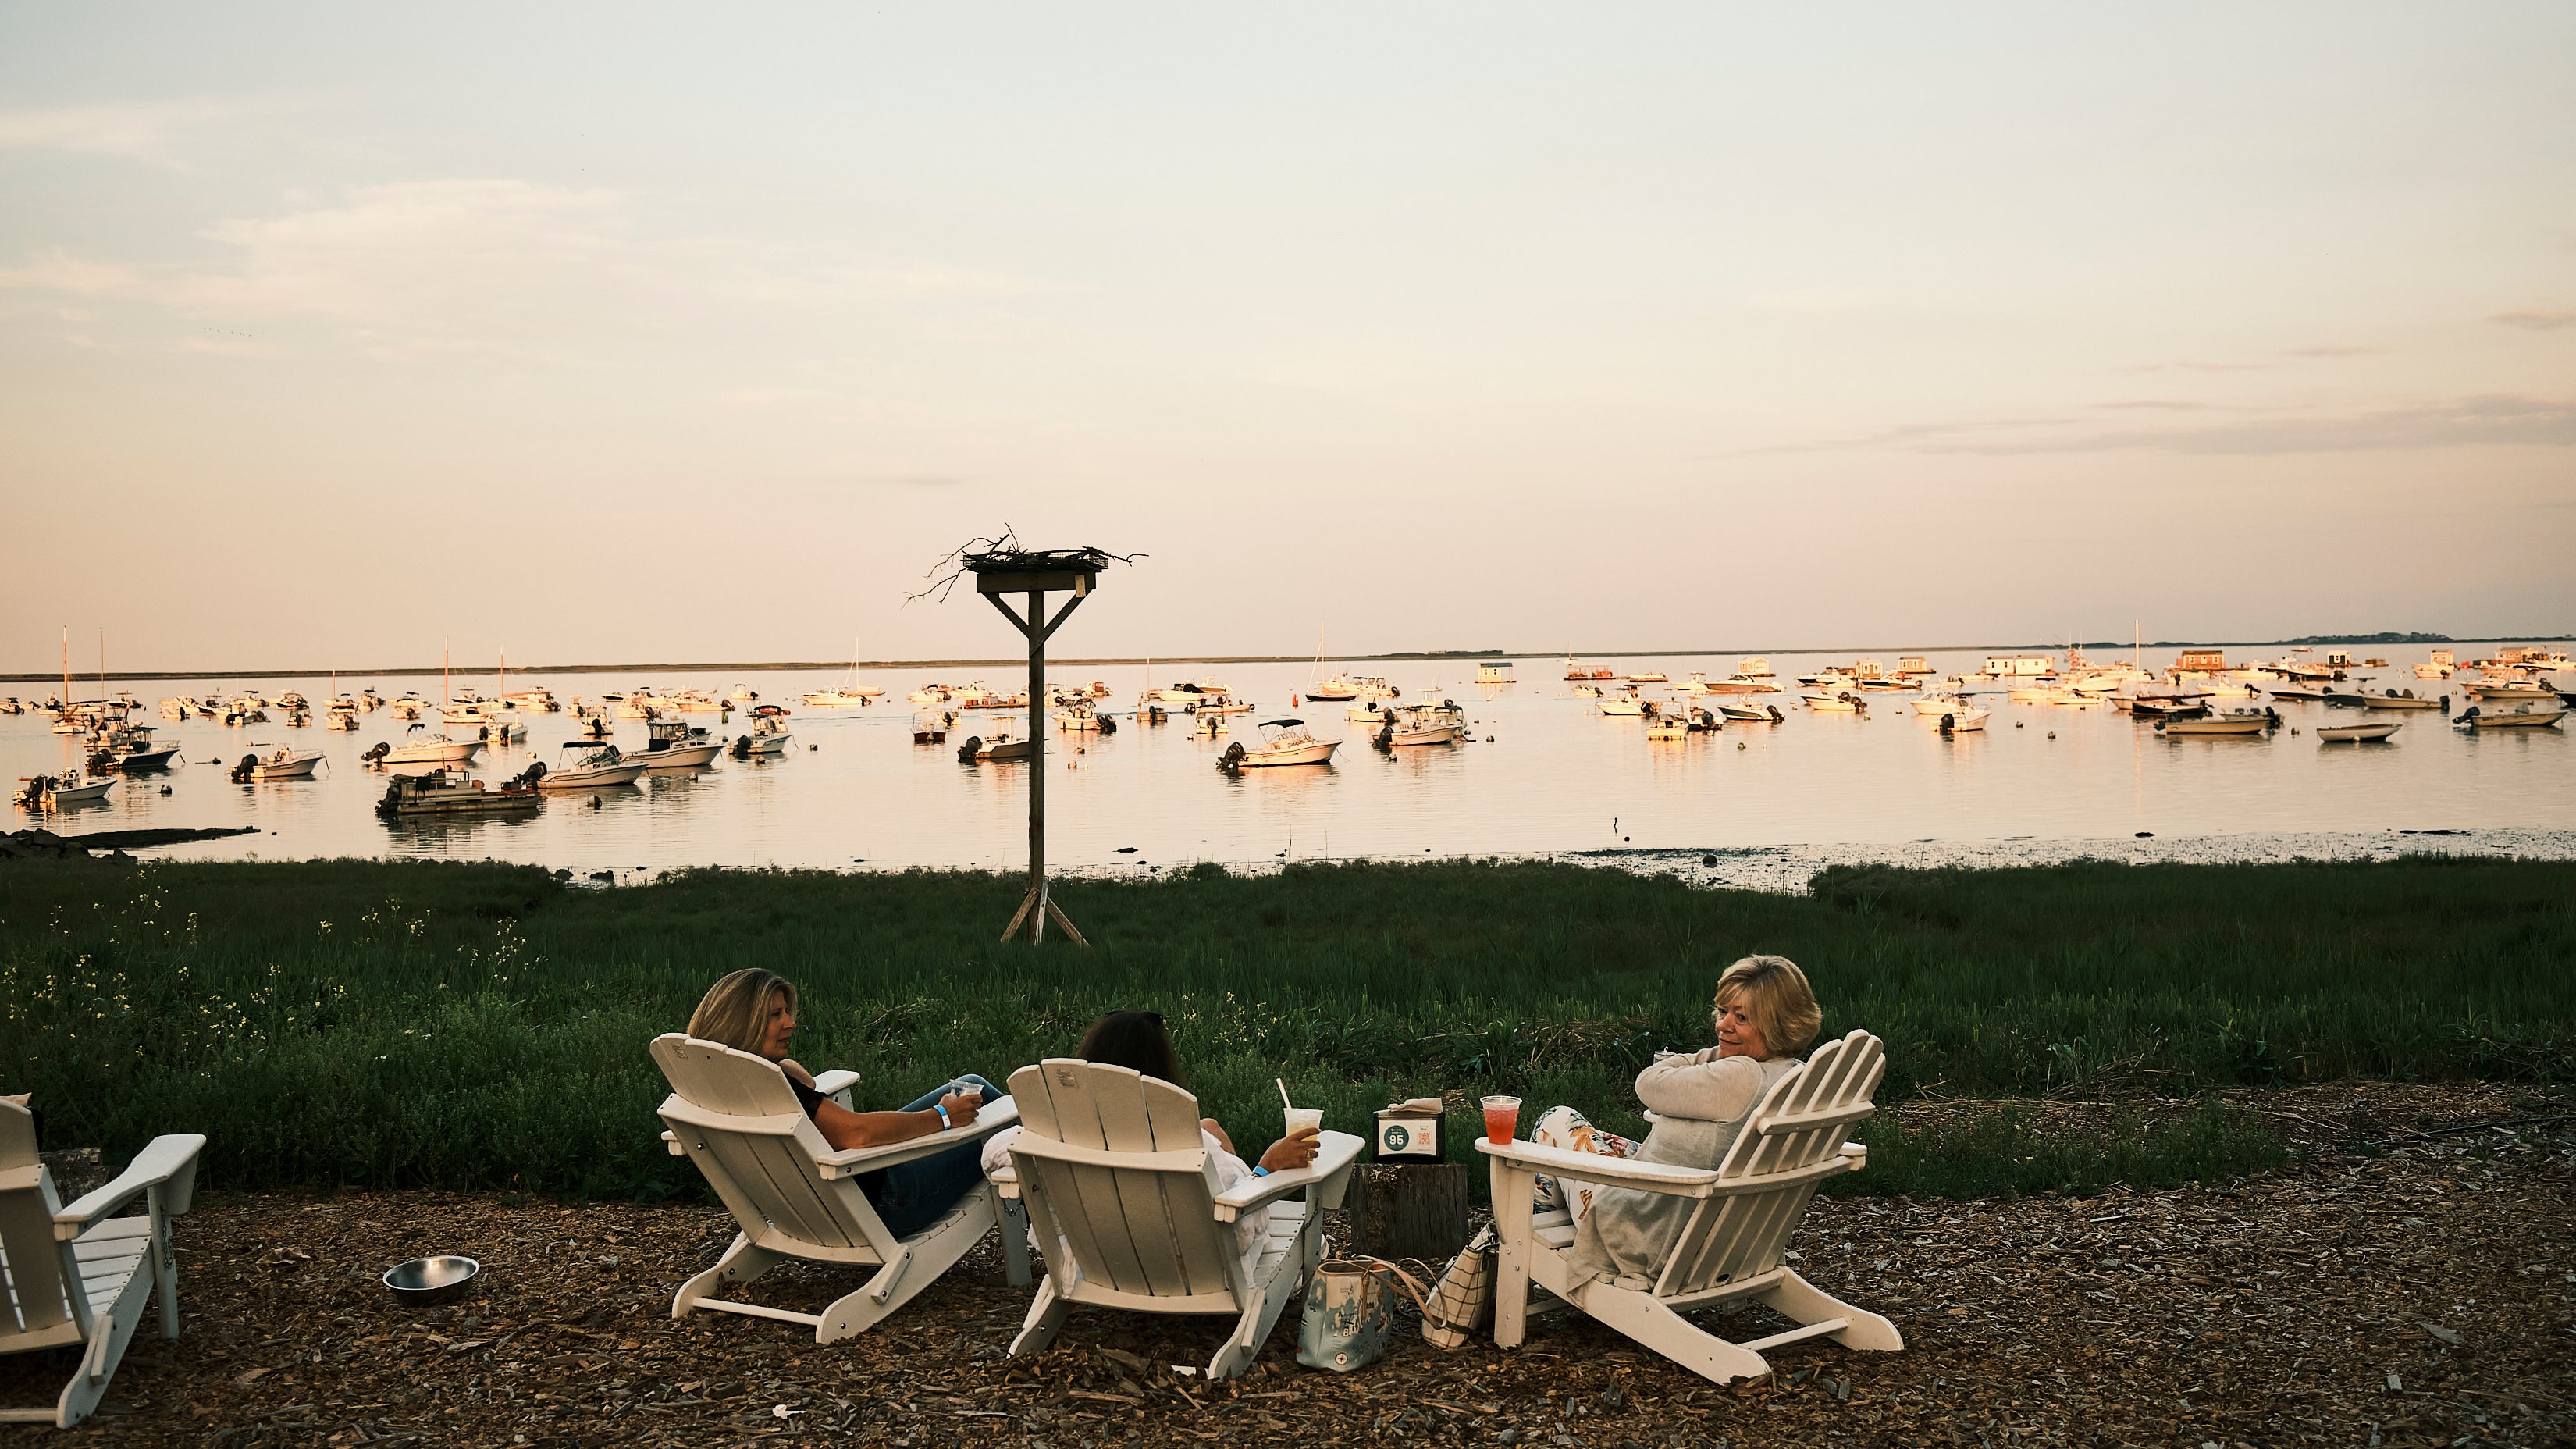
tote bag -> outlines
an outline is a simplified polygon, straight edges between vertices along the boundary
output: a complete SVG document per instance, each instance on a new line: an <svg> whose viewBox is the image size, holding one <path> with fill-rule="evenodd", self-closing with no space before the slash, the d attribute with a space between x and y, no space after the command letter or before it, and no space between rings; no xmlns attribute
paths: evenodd
<svg viewBox="0 0 2576 1449"><path fill-rule="evenodd" d="M1400 1282L1420 1306L1424 1299L1420 1283L1394 1264L1370 1257L1355 1256L1323 1260L1310 1276L1303 1302L1296 1358L1304 1366L1342 1373L1353 1372L1385 1356L1393 1324L1394 1283Z"/></svg>
<svg viewBox="0 0 2576 1449"><path fill-rule="evenodd" d="M1445 1351L1463 1346L1490 1318L1494 1291L1496 1238L1490 1226L1479 1232L1441 1273L1423 1310L1422 1333L1426 1341Z"/></svg>

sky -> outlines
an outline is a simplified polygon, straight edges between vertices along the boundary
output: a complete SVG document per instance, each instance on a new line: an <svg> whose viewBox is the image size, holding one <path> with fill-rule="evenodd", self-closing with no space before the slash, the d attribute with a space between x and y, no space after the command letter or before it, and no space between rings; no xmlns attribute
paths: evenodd
<svg viewBox="0 0 2576 1449"><path fill-rule="evenodd" d="M63 645L122 669L373 668L508 655L512 664L1009 656L1016 638L972 597L905 602L941 554L978 534L1131 553L1054 644L1059 655L1832 648L2126 638L2267 639L2334 631L2565 632L2576 607L2576 6L2550 4L1033 6L132 6L0 6L0 580L0 670L49 670Z"/></svg>

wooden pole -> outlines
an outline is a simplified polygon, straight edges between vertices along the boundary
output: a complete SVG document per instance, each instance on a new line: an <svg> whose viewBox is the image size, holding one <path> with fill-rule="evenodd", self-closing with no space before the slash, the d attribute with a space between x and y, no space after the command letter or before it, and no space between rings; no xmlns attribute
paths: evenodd
<svg viewBox="0 0 2576 1449"><path fill-rule="evenodd" d="M1027 637L1029 645L1028 719L1030 776L1029 813L1029 899L1033 904L1031 932L1032 943L1044 942L1048 902L1044 869L1045 788L1046 784L1045 671L1046 614L1043 591L1033 590L1027 594Z"/></svg>

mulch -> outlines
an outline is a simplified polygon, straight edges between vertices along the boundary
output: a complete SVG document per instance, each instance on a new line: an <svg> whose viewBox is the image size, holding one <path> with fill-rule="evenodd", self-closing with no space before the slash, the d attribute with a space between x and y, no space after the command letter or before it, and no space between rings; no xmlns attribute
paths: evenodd
<svg viewBox="0 0 2576 1449"><path fill-rule="evenodd" d="M1079 1310L1049 1353L1006 1360L1028 1293L1006 1287L993 1242L870 1335L822 1348L792 1325L726 1315L666 1316L676 1281L722 1251L734 1225L709 1205L558 1204L449 1193L207 1194L179 1225L184 1338L137 1337L102 1414L60 1442L111 1445L692 1445L777 1444L1105 1446L1409 1441L1594 1446L2157 1444L2195 1448L2576 1443L2576 1124L2561 1120L2357 1145L2480 1121L2565 1115L2570 1105L2526 1088L2345 1085L2265 1094L2255 1101L2303 1131L2311 1155L2294 1169L2224 1186L1965 1203L1887 1198L1818 1200L1799 1239L1800 1269L1821 1286L1894 1319L1909 1341L1902 1354L1854 1353L1822 1339L1778 1350L1769 1381L1720 1389L1567 1312L1538 1318L1523 1349L1434 1351L1406 1327L1389 1362L1347 1377L1297 1367L1292 1307L1249 1378L1215 1386L1170 1367L1205 1363L1222 1322ZM487 1265L475 1296L438 1309L397 1309L376 1281L393 1261L431 1251L469 1252ZM855 1275L798 1266L772 1272L748 1296L809 1310L850 1289ZM71 1366L61 1351L0 1361L0 1403L50 1402ZM1784 1326L1757 1308L1722 1322L1739 1339Z"/></svg>

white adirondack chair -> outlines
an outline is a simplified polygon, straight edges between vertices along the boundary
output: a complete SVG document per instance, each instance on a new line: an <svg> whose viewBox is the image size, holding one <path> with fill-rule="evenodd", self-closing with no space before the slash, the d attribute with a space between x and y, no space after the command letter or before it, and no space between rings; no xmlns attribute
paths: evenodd
<svg viewBox="0 0 2576 1449"><path fill-rule="evenodd" d="M676 1032L655 1038L650 1049L674 1090L657 1111L670 1130L661 1135L672 1155L692 1158L742 1229L718 1263L684 1282L673 1299L673 1318L701 1309L775 1319L812 1327L818 1345L856 1335L888 1316L933 1282L999 1223L1008 1279L1014 1287L1031 1283L1024 1222L990 1187L966 1193L944 1217L900 1241L890 1232L855 1180L858 1175L972 1143L1018 1120L1010 1097L984 1103L973 1125L888 1146L842 1150L832 1148L800 1106L779 1067L764 1058ZM725 1284L751 1282L788 1257L879 1268L866 1284L814 1315L716 1297ZM855 1072L828 1072L816 1077L816 1086L846 1107Z"/></svg>
<svg viewBox="0 0 2576 1449"><path fill-rule="evenodd" d="M1052 1342L1075 1303L1148 1312L1232 1315L1236 1326L1205 1369L1210 1380L1229 1379L1245 1371L1321 1256L1321 1213L1339 1204L1362 1140L1327 1130L1311 1167L1249 1179L1220 1195L1213 1156L1204 1148L1197 1100L1178 1086L1117 1066L1050 1058L1015 1072L1009 1081L1024 1127L1009 1145L1017 1182L1006 1189L1022 1198L1047 1250L1047 1273L1009 1354L1040 1352ZM1235 1223L1245 1214L1267 1207L1269 1232L1248 1272L1237 1248Z"/></svg>
<svg viewBox="0 0 2576 1449"><path fill-rule="evenodd" d="M16 1102L0 1101L0 1276L5 1278L5 1298L0 1304L0 1354L85 1343L72 1379L52 1408L0 1408L0 1422L37 1422L68 1428L95 1411L151 1296L158 1295L162 1336L175 1340L180 1328L169 1220L189 1210L203 1135L177 1134L154 1138L116 1179L65 1208L38 1157L31 1113ZM145 1216L111 1217L139 1196L146 1198Z"/></svg>
<svg viewBox="0 0 2576 1449"><path fill-rule="evenodd" d="M1904 1344L1893 1323L1822 1293L1782 1262L1786 1247L1819 1183L1865 1166L1866 1148L1843 1140L1847 1126L1876 1112L1871 1097L1885 1070L1882 1043L1857 1029L1774 1082L1717 1170L1705 1171L1604 1157L1518 1141L1498 1146L1480 1138L1477 1149L1487 1154L1499 1244L1495 1333L1499 1346L1516 1347L1525 1335L1528 1287L1532 1283L1679 1365L1722 1384L1769 1374L1763 1351L1828 1334L1854 1349L1896 1351ZM1577 1232L1569 1214L1533 1212L1534 1175L1544 1174L1692 1199L1696 1203L1650 1287L1573 1281L1566 1254ZM1748 1299L1760 1300L1800 1326L1742 1344L1695 1327L1681 1312Z"/></svg>

